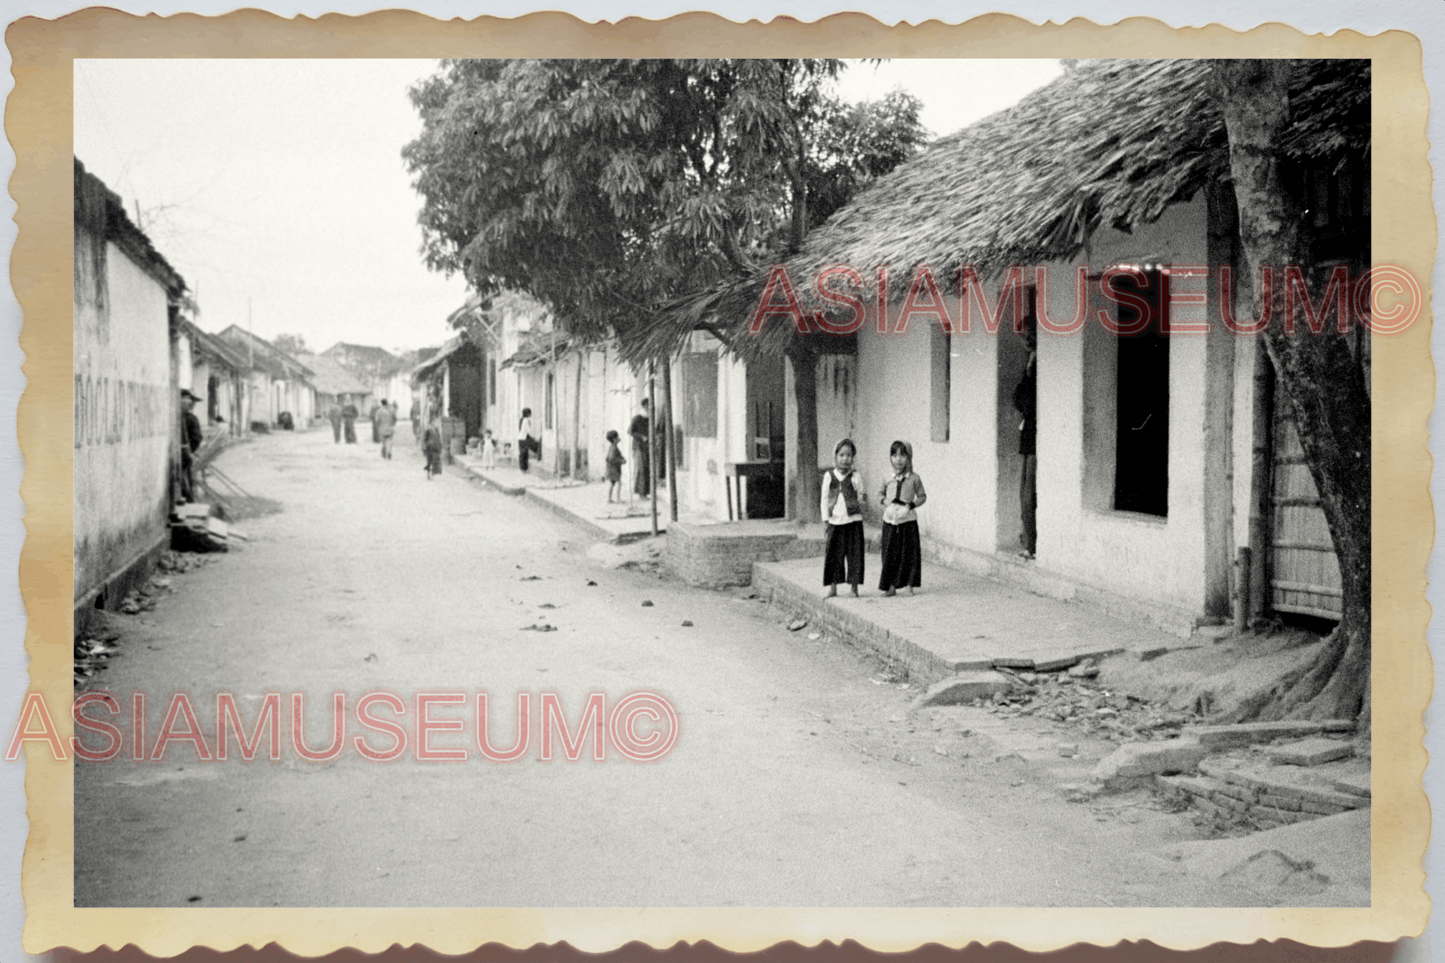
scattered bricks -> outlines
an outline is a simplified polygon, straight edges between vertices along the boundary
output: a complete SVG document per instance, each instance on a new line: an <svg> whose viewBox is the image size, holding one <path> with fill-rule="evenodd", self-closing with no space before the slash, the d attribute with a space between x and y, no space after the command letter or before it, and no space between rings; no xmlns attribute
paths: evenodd
<svg viewBox="0 0 1445 963"><path fill-rule="evenodd" d="M1370 774L1366 773L1352 774L1335 779L1332 783L1332 788L1340 792L1369 799L1371 795L1370 786L1371 779Z"/></svg>
<svg viewBox="0 0 1445 963"><path fill-rule="evenodd" d="M1216 804L1210 799L1202 797L1194 797L1191 804L1202 813L1209 817L1216 819L1226 818L1229 811L1222 807Z"/></svg>
<svg viewBox="0 0 1445 963"><path fill-rule="evenodd" d="M1279 738L1300 738L1317 734L1323 731L1351 731L1353 723L1343 720L1322 721L1290 721L1246 723L1231 725L1194 727L1185 731L1185 735L1198 739L1201 743L1214 749L1219 749L1270 741Z"/></svg>
<svg viewBox="0 0 1445 963"><path fill-rule="evenodd" d="M1278 809L1296 812L1300 810L1301 802L1298 796L1290 796L1267 792L1259 794L1259 805Z"/></svg>
<svg viewBox="0 0 1445 963"><path fill-rule="evenodd" d="M1301 799L1301 810L1313 812L1318 810L1307 808L1307 804L1336 807L1326 814L1352 809L1368 807L1370 802L1365 798L1322 788L1300 786L1291 788L1290 793Z"/></svg>
<svg viewBox="0 0 1445 963"><path fill-rule="evenodd" d="M1244 813L1249 811L1251 807L1248 803L1232 797L1221 791L1215 794L1211 797L1211 801L1221 808L1229 810L1236 813Z"/></svg>
<svg viewBox="0 0 1445 963"><path fill-rule="evenodd" d="M1265 750L1265 755L1277 763L1310 767L1353 756L1353 746L1347 742L1321 737L1314 737L1278 746L1271 747Z"/></svg>
<svg viewBox="0 0 1445 963"><path fill-rule="evenodd" d="M1122 746L1099 763L1095 768L1091 778L1111 789L1126 780L1174 772L1193 772L1208 750L1195 741L1182 739L1148 743L1133 743Z"/></svg>
<svg viewBox="0 0 1445 963"><path fill-rule="evenodd" d="M1234 783L1227 782L1220 785L1218 789L1219 793L1247 804L1254 804L1260 794L1251 787Z"/></svg>
<svg viewBox="0 0 1445 963"><path fill-rule="evenodd" d="M1302 799L1299 804L1302 813L1314 813L1320 815L1334 815L1344 812L1356 807L1350 806L1344 806L1318 802L1310 799Z"/></svg>
<svg viewBox="0 0 1445 963"><path fill-rule="evenodd" d="M963 704L980 698L1001 701L1002 697L1013 685L1013 681L1002 673L991 671L963 672L933 685L913 702L914 709L932 706Z"/></svg>

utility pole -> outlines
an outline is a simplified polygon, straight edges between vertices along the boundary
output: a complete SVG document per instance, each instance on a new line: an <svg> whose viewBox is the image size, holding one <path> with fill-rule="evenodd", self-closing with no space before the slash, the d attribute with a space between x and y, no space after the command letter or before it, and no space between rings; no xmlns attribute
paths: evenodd
<svg viewBox="0 0 1445 963"><path fill-rule="evenodd" d="M650 360L648 372L648 407L650 415L648 429L648 458L649 486L651 506L651 528L653 538L658 535L657 479L656 440L657 414L655 396L655 365Z"/></svg>

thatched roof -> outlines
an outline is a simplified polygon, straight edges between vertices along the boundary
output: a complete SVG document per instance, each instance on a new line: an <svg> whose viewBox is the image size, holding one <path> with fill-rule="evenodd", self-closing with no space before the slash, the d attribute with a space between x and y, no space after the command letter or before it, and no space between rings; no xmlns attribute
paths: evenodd
<svg viewBox="0 0 1445 963"><path fill-rule="evenodd" d="M957 267L969 263L986 275L1005 266L1073 259L1093 232L1108 225L1127 231L1158 219L1169 205L1188 199L1211 179L1228 180L1227 136L1210 85L1211 60L1112 60L1085 62L1014 105L941 140L873 184L813 233L787 265L805 308L819 308L811 279L827 264L850 264L870 280L875 266L888 264L897 297L917 266L930 263L942 284L956 293ZM1329 165L1369 151L1370 65L1362 60L1296 61L1292 103L1295 125L1283 147L1296 161ZM766 272L691 299L674 314L674 326L682 332L710 319L724 329L743 332L767 278ZM781 352L793 335L791 322L775 316L759 338L737 337L737 350L744 355Z"/></svg>

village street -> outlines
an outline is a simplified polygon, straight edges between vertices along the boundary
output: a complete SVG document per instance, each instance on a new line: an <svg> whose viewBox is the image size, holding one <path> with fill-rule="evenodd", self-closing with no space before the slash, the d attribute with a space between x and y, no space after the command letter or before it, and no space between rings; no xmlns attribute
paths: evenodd
<svg viewBox="0 0 1445 963"><path fill-rule="evenodd" d="M839 641L787 632L784 613L736 593L693 591L646 568L605 567L580 531L534 505L490 491L453 470L430 482L405 424L394 461L382 461L363 424L361 445L334 445L329 430L264 435L227 451L218 463L252 494L276 501L279 511L235 523L250 539L204 566L171 577L169 592L151 611L115 617L121 651L93 684L114 694L127 714L134 691L148 694L147 740L152 743L172 692L189 692L213 752L216 692L233 692L248 729L266 692L279 692L288 734L291 692L307 692L307 742L324 746L332 692L348 693L348 748L332 763L305 762L283 738L282 762L238 760L197 764L191 745L171 745L164 762L132 762L129 717L116 719L128 743L117 759L76 768L75 903L79 906L749 906L1230 905L1253 897L1194 880L1156 850L1198 834L1186 817L1139 805L1118 819L1061 798L1054 774L995 754L977 707L908 712L916 692L885 678L880 665ZM433 735L434 746L474 745L468 762L367 761L350 744L361 731L380 749L389 739L356 724L354 702L376 689L394 693L408 706L402 723L415 739L413 696L419 692L491 692L496 746L509 747L515 693L557 692L573 727L589 692L606 692L610 703L637 689L663 693L679 713L679 740L659 762L538 760L536 747L514 764L487 762L476 753L470 706L436 709L435 717L467 719L465 732Z"/></svg>

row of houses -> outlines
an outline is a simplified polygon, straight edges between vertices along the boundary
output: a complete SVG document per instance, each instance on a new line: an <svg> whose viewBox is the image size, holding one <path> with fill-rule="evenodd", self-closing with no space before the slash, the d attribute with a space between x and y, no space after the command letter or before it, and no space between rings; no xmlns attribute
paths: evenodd
<svg viewBox="0 0 1445 963"><path fill-rule="evenodd" d="M815 519L818 483L839 438L854 439L863 476L875 488L890 474L889 444L909 440L931 496L919 519L926 554L959 568L1018 579L1058 597L1087 598L1181 631L1231 615L1231 598L1247 592L1252 612L1338 618L1342 594L1334 546L1261 340L1223 324L1226 305L1249 305L1222 122L1209 91L1207 63L1195 61L1086 61L1017 104L937 143L872 186L815 233L787 267L806 312L825 308L811 282L828 265L847 264L869 279L885 266L894 279L884 298L860 295L861 318L853 334L811 336L818 463L800 464L795 325L773 317L756 339L723 344L711 331L746 331L762 282L746 287L747 299L713 298L680 322L690 328L665 372L653 372L658 395L669 382L678 502L689 517ZM489 427L508 450L523 406L543 432L543 468L580 478L600 476L608 428L622 432L647 391L648 373L621 363L615 346L573 344L538 304L510 294L467 302L451 319L463 333L415 370L416 383L465 438ZM1303 117L1287 175L1306 207L1312 269L1363 271L1369 264L1370 213L1368 64L1299 62L1297 109ZM1031 357L1025 331L1036 332L1037 534L1034 559L1020 560L1024 461L1014 395ZM962 267L971 266L991 302L1013 273L1021 324L962 326ZM898 323L910 285L924 267L939 284L938 302L914 293L910 324ZM1106 270L1129 268L1136 300L1105 298L1099 283ZM1128 329L1146 302L1156 321L1140 333L1120 334ZM1355 336L1352 346L1368 371L1369 337ZM1246 578L1237 564L1246 548L1255 561ZM1222 266L1232 269L1232 288L1218 284ZM1091 321L1063 334L1075 316Z"/></svg>
<svg viewBox="0 0 1445 963"><path fill-rule="evenodd" d="M353 403L364 412L376 398L409 395L406 361L380 349L355 359L358 346L340 343L321 355L297 358L237 325L210 334L196 324L197 309L184 280L127 214L121 198L74 160L74 603L79 631L92 611L116 606L130 589L146 579L169 539L168 520L179 496L181 391L189 391L200 399L194 411L208 436L238 437L287 424L300 429L323 417L330 403Z"/></svg>

